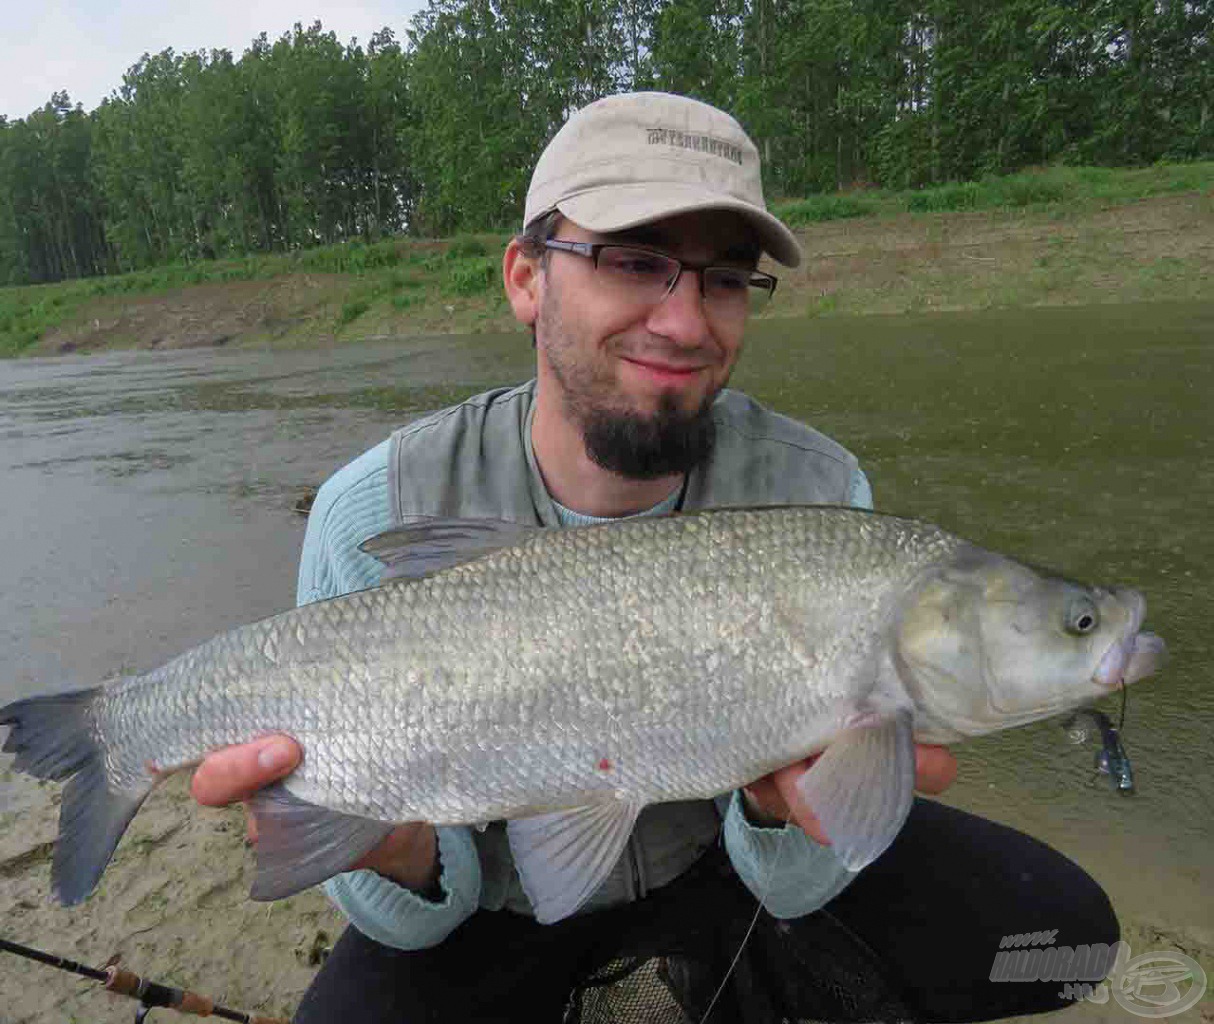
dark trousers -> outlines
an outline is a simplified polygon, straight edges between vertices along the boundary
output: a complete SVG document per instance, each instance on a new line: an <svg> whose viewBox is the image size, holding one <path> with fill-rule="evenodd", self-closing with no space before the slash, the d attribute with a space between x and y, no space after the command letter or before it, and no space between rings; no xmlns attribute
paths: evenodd
<svg viewBox="0 0 1214 1024"><path fill-rule="evenodd" d="M918 798L905 826L891 847L823 910L792 921L776 922L764 913L711 1016L711 1024L805 1017L823 1009L794 1005L803 998L820 999L826 985L840 990L842 1002L829 1010L835 1020L907 1017L922 1021L976 1021L1058 1009L1065 1004L1059 982L990 982L989 975L1003 935L1057 929L1053 945L1111 944L1119 938L1118 922L1102 889L1078 866L1041 842L993 822ZM747 933L757 902L731 871L723 851L715 848L680 878L641 901L543 926L509 911L477 913L436 948L409 953L385 947L348 927L305 996L295 1018L297 1024L376 1022L562 1021L573 991L620 956L670 956L684 984L674 986L689 1019L697 1021Z"/></svg>

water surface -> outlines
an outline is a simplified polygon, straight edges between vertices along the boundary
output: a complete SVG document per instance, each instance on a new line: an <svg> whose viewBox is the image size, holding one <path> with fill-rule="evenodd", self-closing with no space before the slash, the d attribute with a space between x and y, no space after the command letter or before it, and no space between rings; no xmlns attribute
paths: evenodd
<svg viewBox="0 0 1214 1024"><path fill-rule="evenodd" d="M1114 892L1118 908L1204 929L1214 928L1208 895L1214 876L1214 698L1210 687L1214 480L1214 303L765 322L756 325L734 382L762 401L830 433L860 455L873 483L878 508L931 519L979 542L1084 579L1136 585L1148 598L1150 625L1167 638L1173 658L1163 675L1131 691L1125 738L1139 778L1139 796L1123 799L1090 773L1091 752L1069 746L1056 721L972 742L961 750L962 776L949 799L1038 834L1079 860ZM531 353L527 337L478 335L296 352L129 353L0 363L0 433L5 499L0 505L0 552L5 570L0 595L0 701L36 691L90 684L121 672L148 669L213 633L290 606L303 523L291 505L329 473L421 412L530 374Z"/></svg>

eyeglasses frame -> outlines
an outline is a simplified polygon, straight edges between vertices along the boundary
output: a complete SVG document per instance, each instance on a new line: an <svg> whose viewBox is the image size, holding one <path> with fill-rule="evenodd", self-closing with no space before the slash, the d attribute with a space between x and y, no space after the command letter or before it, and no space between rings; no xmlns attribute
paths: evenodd
<svg viewBox="0 0 1214 1024"><path fill-rule="evenodd" d="M535 239L544 249L572 253L592 260L597 271L599 255L605 248L622 248L659 256L676 264L678 269L666 290L655 305L665 301L675 290L684 272L689 270L697 273L700 297L706 299L704 271L714 268L729 269L744 269L754 275L771 283L767 298L768 302L774 295L779 280L774 275L752 268L733 267L717 262L708 263L685 261L663 251L644 246L618 242L591 243L560 239Z"/></svg>

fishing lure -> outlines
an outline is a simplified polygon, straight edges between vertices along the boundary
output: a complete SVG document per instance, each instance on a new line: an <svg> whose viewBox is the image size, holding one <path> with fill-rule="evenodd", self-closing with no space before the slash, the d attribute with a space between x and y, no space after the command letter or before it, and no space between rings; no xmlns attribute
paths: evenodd
<svg viewBox="0 0 1214 1024"><path fill-rule="evenodd" d="M1081 745L1089 740L1093 728L1099 732L1101 741L1100 746L1095 752L1095 774L1109 776L1114 788L1123 795L1132 795L1135 791L1132 765L1120 737L1125 715L1125 690L1123 689L1122 713L1118 726L1114 726L1107 714L1092 707L1083 707L1077 710L1062 723L1072 743ZM1086 723L1080 720L1084 717L1090 720Z"/></svg>

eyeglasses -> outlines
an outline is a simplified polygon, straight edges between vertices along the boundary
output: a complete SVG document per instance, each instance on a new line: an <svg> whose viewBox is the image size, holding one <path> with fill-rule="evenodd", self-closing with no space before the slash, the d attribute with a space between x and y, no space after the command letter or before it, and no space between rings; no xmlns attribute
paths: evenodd
<svg viewBox="0 0 1214 1024"><path fill-rule="evenodd" d="M605 243L587 243L555 239L543 240L543 246L548 249L576 254L593 260L596 269L605 281L636 302L656 306L666 299L675 289L684 271L696 272L699 276L701 294L706 310L723 315L742 316L759 311L770 301L777 283L775 276L751 269L733 266L696 263L680 260L667 254L646 249Z"/></svg>

